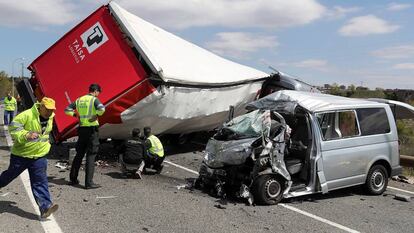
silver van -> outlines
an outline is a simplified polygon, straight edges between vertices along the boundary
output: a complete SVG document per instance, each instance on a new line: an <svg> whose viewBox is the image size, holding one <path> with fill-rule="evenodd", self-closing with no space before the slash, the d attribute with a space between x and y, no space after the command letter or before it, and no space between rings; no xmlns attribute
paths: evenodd
<svg viewBox="0 0 414 233"><path fill-rule="evenodd" d="M389 105L372 100L354 99L316 93L283 90L274 93L247 105L248 113L226 122L223 126L207 143L205 154L197 184L219 196L233 194L238 197L245 198L251 203L266 204L276 204L283 198L295 197L315 193L326 193L332 190L358 185L363 185L369 194L380 195L387 189L388 178L401 173L402 169L399 163L399 148L397 130L394 115ZM414 107L407 110L413 114Z"/></svg>

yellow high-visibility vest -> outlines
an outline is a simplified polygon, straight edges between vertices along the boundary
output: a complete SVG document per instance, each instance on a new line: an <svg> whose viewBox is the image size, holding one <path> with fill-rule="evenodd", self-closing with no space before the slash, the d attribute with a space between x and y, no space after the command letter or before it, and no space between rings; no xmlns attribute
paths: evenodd
<svg viewBox="0 0 414 233"><path fill-rule="evenodd" d="M164 151L163 146L161 142L156 136L152 135L148 137L148 141L149 139L151 143L151 148L148 149L148 150L151 154L155 154L160 157L163 157L164 155Z"/></svg>
<svg viewBox="0 0 414 233"><path fill-rule="evenodd" d="M9 127L9 131L14 143L12 148L11 153L17 156L28 158L37 158L45 156L49 152L51 145L49 141L49 135L52 130L53 124L54 113L50 116L48 120L47 125L43 132L40 124L38 107L41 105L37 102L32 108L24 111L18 115L14 119ZM33 140L27 140L26 135L30 132L36 132L40 135L37 139Z"/></svg>
<svg viewBox="0 0 414 233"><path fill-rule="evenodd" d="M15 98L13 97L11 97L10 101L6 96L4 99L5 110L8 111L14 111L16 110L17 102Z"/></svg>
<svg viewBox="0 0 414 233"><path fill-rule="evenodd" d="M88 94L81 97L76 100L76 110L78 111L80 119L80 126L85 127L95 126L99 126L99 124L98 120L96 120L91 122L89 121L93 116L97 115L101 116L104 112L104 108L103 110L97 110L94 105L94 104L96 97L93 96Z"/></svg>

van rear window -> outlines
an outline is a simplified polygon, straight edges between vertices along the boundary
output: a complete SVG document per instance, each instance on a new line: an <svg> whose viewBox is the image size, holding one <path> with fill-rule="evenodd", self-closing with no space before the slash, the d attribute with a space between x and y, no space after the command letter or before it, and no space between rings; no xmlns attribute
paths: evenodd
<svg viewBox="0 0 414 233"><path fill-rule="evenodd" d="M361 136L390 133L390 127L388 119L386 112L384 108L367 108L365 109L357 109L357 114L360 125L361 131Z"/></svg>

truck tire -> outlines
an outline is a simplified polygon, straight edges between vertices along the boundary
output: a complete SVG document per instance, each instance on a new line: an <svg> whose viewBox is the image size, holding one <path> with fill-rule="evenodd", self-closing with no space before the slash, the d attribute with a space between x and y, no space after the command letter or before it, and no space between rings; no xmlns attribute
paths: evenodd
<svg viewBox="0 0 414 233"><path fill-rule="evenodd" d="M257 204L266 205L274 205L280 202L283 196L283 185L280 179L279 180L276 176L270 175L265 175L257 178L254 184L253 189L254 199Z"/></svg>
<svg viewBox="0 0 414 233"><path fill-rule="evenodd" d="M364 187L367 192L372 195L379 195L383 193L386 190L388 182L388 174L386 168L382 165L375 165L370 168L370 169L367 176L365 185Z"/></svg>

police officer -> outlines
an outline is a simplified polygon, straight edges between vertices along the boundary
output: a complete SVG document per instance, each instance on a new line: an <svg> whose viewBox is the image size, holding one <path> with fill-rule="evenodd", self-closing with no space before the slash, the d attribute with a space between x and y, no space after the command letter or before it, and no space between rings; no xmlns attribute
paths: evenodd
<svg viewBox="0 0 414 233"><path fill-rule="evenodd" d="M50 149L51 145L49 141L49 135L52 130L55 106L55 101L50 98L44 97L40 103L35 103L32 108L24 111L18 115L16 117L9 126L9 130L14 143L11 150L10 163L8 169L0 174L0 188L4 187L21 174L24 170L28 169L31 187L33 195L39 207L42 218L46 218L58 209L58 205L52 203L48 187L47 170L47 161L46 156Z"/></svg>
<svg viewBox="0 0 414 233"><path fill-rule="evenodd" d="M164 156L164 151L163 146L161 142L156 136L151 133L151 128L149 127L145 127L144 130L144 135L146 139L145 144L146 149L147 147L147 158L145 164L146 169L147 167L151 167L156 170L158 174L160 174L163 168L162 164L165 157Z"/></svg>
<svg viewBox="0 0 414 233"><path fill-rule="evenodd" d="M99 138L98 131L99 123L97 117L103 115L105 111L104 105L99 101L98 96L102 90L98 84L91 84L89 87L89 94L79 97L76 101L72 103L65 109L65 113L70 116L74 116L78 118L79 122L78 135L78 139L76 147L76 151L77 153L73 161L70 173L70 185L75 185L79 184L79 180L77 179L82 160L86 153L85 183L85 189L90 189L99 188L100 186L94 183L93 180L95 160L99 147ZM75 111L76 108L77 114Z"/></svg>
<svg viewBox="0 0 414 233"><path fill-rule="evenodd" d="M16 99L12 96L11 95L10 91L7 96L4 99L5 110L4 111L4 125L9 125L13 120L15 110L16 112L17 103Z"/></svg>
<svg viewBox="0 0 414 233"><path fill-rule="evenodd" d="M127 177L128 168L133 167L135 172L135 177L142 180L142 174L145 164L144 159L146 151L144 141L141 137L140 133L140 129L134 128L132 131L132 138L127 140L122 144L120 148L119 161L121 165L121 169L124 177Z"/></svg>

